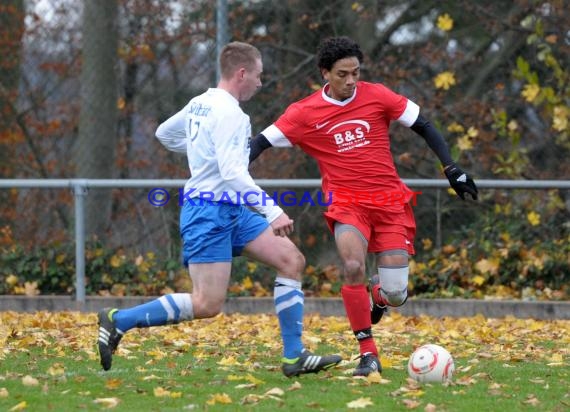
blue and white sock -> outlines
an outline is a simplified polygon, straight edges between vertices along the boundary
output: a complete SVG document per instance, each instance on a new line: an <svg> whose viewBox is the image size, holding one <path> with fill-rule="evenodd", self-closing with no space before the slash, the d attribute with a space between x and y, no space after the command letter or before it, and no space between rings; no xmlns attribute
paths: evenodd
<svg viewBox="0 0 570 412"><path fill-rule="evenodd" d="M301 282L295 280L282 277L277 277L275 281L274 294L274 300L276 311L279 321L283 343L283 357L290 360L297 358L303 350L303 345L301 339L303 327L304 294L301 288Z"/></svg>
<svg viewBox="0 0 570 412"><path fill-rule="evenodd" d="M123 334L134 327L143 328L153 326L158 326L177 323L194 318L191 295L187 293L175 293L166 295L146 303L127 309L121 309L113 314L116 329Z"/></svg>

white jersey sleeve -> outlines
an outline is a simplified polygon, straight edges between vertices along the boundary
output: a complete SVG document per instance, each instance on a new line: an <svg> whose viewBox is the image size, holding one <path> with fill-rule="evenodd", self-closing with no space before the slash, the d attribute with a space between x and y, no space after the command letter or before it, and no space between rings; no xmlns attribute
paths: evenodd
<svg viewBox="0 0 570 412"><path fill-rule="evenodd" d="M420 111L420 107L415 103L408 99L406 107L404 111L397 120L401 124L407 127L411 127L417 119Z"/></svg>
<svg viewBox="0 0 570 412"><path fill-rule="evenodd" d="M292 144L281 131L279 128L277 128L273 123L261 132L267 139L273 147L292 147Z"/></svg>
<svg viewBox="0 0 570 412"><path fill-rule="evenodd" d="M183 109L159 125L155 133L156 137L161 143L165 147L169 150L174 152L183 153L187 153L187 138L185 128L185 110Z"/></svg>

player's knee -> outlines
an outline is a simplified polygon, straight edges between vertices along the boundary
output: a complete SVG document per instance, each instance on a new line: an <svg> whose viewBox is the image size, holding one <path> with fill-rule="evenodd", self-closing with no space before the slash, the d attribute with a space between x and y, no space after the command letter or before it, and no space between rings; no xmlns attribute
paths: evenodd
<svg viewBox="0 0 570 412"><path fill-rule="evenodd" d="M214 317L222 311L224 300L214 299L194 299L193 305L194 307L194 314L195 318L209 318Z"/></svg>
<svg viewBox="0 0 570 412"><path fill-rule="evenodd" d="M348 259L343 262L344 275L348 283L352 283L351 280L356 281L362 277L364 272L364 264L360 261L356 259Z"/></svg>
<svg viewBox="0 0 570 412"><path fill-rule="evenodd" d="M409 266L380 266L379 269L380 293L382 299L387 305L395 307L403 305L407 299L407 291L409 271Z"/></svg>
<svg viewBox="0 0 570 412"><path fill-rule="evenodd" d="M305 267L306 261L304 255L296 248L283 255L281 267L281 271L277 270L281 273L288 271L298 274L303 273Z"/></svg>
<svg viewBox="0 0 570 412"><path fill-rule="evenodd" d="M408 296L407 293L407 288L403 290L386 290L381 288L380 292L383 299L390 306L395 307L402 306L406 301Z"/></svg>
<svg viewBox="0 0 570 412"><path fill-rule="evenodd" d="M204 308L201 318L209 318L217 316L222 310L222 306L224 305L215 305L217 306L208 307Z"/></svg>
<svg viewBox="0 0 570 412"><path fill-rule="evenodd" d="M291 243L291 244L281 248L278 253L273 259L271 266L281 275L285 277L300 280L306 264L305 257L296 246Z"/></svg>

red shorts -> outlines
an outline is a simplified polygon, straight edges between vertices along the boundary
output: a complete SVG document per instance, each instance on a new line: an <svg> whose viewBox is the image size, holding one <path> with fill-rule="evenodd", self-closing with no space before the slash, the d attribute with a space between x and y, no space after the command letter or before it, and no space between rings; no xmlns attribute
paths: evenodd
<svg viewBox="0 0 570 412"><path fill-rule="evenodd" d="M337 205L331 204L328 209L324 214L328 226L333 234L335 222L351 225L357 228L368 241L368 252L381 252L389 250L400 249L407 250L410 256L415 253L414 244L414 239L416 231L416 226L412 208L410 204L406 203L403 210L399 212L388 211L356 204Z"/></svg>

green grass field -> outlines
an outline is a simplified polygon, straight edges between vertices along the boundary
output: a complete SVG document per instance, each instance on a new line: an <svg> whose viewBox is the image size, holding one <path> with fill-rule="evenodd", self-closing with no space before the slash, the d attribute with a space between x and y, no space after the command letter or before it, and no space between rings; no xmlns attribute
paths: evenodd
<svg viewBox="0 0 570 412"><path fill-rule="evenodd" d="M101 370L95 348L97 333L95 314L38 312L34 314L0 313L0 411L54 411L99 410L134 411L233 410L237 408L264 411L286 410L297 411L343 411L355 409L370 409L390 411L570 411L570 321L542 321L513 319L403 317L395 313L386 317L373 329L382 354L383 374L367 378L352 378L351 373L356 364L357 346L345 318L307 315L305 321L305 344L318 353L332 352L341 354L345 360L336 368L327 372L288 379L280 371L281 347L276 317L271 315L221 315L215 318L159 328L133 330L125 336L114 359L113 368L106 373ZM447 348L455 358L456 372L450 385L419 385L407 378L406 363L413 348L425 343L437 343Z"/></svg>

